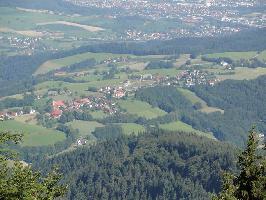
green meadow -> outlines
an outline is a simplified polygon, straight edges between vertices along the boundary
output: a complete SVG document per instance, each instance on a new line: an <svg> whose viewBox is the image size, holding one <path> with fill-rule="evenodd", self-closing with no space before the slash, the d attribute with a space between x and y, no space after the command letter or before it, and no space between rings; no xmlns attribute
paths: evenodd
<svg viewBox="0 0 266 200"><path fill-rule="evenodd" d="M144 132L145 130L145 128L141 125L134 123L120 123L117 125L121 126L122 129L124 134L128 135L133 134L131 133L137 134L141 132Z"/></svg>
<svg viewBox="0 0 266 200"><path fill-rule="evenodd" d="M87 59L94 59L98 62L102 61L106 59L111 58L124 57L131 56L133 55L125 54L120 54L102 53L96 53L86 52L88 53L84 53L66 57L60 59L56 59L47 61L40 66L35 73L35 75L42 74L44 74L50 71L62 68L62 67L66 66L83 61Z"/></svg>
<svg viewBox="0 0 266 200"><path fill-rule="evenodd" d="M192 104L200 103L202 107L200 110L201 111L206 113L219 112L224 113L224 110L214 107L209 107L205 101L200 98L193 92L189 90L181 88L177 88L178 91L182 93L181 94L187 98Z"/></svg>
<svg viewBox="0 0 266 200"><path fill-rule="evenodd" d="M195 133L199 135L204 136L211 138L213 138L212 134L210 133L205 133L201 131L195 129L191 126L180 121L175 121L177 122L173 122L166 124L161 124L159 127L162 129L169 131L176 131L191 132Z"/></svg>
<svg viewBox="0 0 266 200"><path fill-rule="evenodd" d="M37 125L31 125L27 124L14 120L7 120L9 121L0 122L0 131L10 131L13 133L20 133L24 134L22 145L23 146L39 146L52 145L65 139L65 134L56 130L50 129L45 128Z"/></svg>
<svg viewBox="0 0 266 200"><path fill-rule="evenodd" d="M119 103L119 105L129 113L131 114L135 114L139 116L140 117L144 117L148 119L155 118L159 116L162 116L166 114L166 112L162 110L157 107L154 108L149 104L148 103L136 100L120 100Z"/></svg>
<svg viewBox="0 0 266 200"><path fill-rule="evenodd" d="M255 57L257 54L257 52L256 51L252 51L248 52L230 52L216 53L204 55L210 58L214 58L225 57L233 59L233 60L248 59Z"/></svg>
<svg viewBox="0 0 266 200"><path fill-rule="evenodd" d="M91 134L95 129L95 128L99 127L103 127L104 125L99 123L95 121L82 121L76 120L74 121L66 124L69 125L73 128L79 130L79 134L82 136L86 136Z"/></svg>

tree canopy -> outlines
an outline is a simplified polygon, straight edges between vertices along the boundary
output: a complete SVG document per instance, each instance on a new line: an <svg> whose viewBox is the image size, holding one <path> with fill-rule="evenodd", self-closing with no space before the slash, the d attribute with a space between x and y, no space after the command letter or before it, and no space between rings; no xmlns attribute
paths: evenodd
<svg viewBox="0 0 266 200"><path fill-rule="evenodd" d="M14 134L14 135L7 132L2 132L4 133L0 133L0 199L7 200L51 200L57 197L63 196L67 188L64 186L59 184L61 177L59 173L57 168L55 168L44 177L42 177L40 172L32 170L30 165L23 163L17 159L14 153L7 149L5 147L8 142L13 142L17 144L22 138L22 135Z"/></svg>

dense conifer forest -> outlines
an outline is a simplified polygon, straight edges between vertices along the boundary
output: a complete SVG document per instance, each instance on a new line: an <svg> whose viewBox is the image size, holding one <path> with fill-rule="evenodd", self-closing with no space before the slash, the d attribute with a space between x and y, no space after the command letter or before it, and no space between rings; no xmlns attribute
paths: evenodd
<svg viewBox="0 0 266 200"><path fill-rule="evenodd" d="M173 199L209 199L211 193L220 191L221 180L220 177L221 170L236 170L234 161L236 150L230 145L213 140L187 133L177 132L166 132L159 130L155 130L151 132L142 134L137 137L120 137L102 142L90 148L83 148L56 157L42 163L34 163L41 167L48 168L55 164L58 165L64 175L64 181L69 183L69 189L68 198L71 199Z"/></svg>

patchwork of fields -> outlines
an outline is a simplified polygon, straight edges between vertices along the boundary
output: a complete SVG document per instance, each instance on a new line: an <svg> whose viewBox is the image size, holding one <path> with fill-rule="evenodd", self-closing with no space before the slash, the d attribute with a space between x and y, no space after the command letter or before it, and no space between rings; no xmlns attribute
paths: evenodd
<svg viewBox="0 0 266 200"><path fill-rule="evenodd" d="M129 114L149 120L164 116L168 113L143 101L136 100L134 97L134 92L141 87L152 87L157 84L167 85L171 85L170 80L177 80L179 75L187 71L198 73L197 71L202 71L208 75L205 78L213 77L221 81L229 79L240 80L248 79L253 79L266 74L266 68L259 67L255 68L239 67L230 70L217 63L208 62L201 59L201 56L212 58L229 58L235 61L256 58L263 62L266 60L266 51L259 52L253 51L248 52L228 52L200 55L193 59L190 54L176 55L156 55L138 56L127 54L95 53L89 52L74 55L52 60L48 60L39 66L34 74L36 78L40 75L44 76L49 72L60 69L90 59L95 59L97 63L95 66L82 68L72 72L63 72L57 79L40 82L34 86L35 94L46 97L35 102L35 107L41 107L50 99L57 101L61 100L69 102L88 96L101 97L105 95L112 99L111 93L98 92L100 88L108 87L126 88L129 92L124 98L114 99L113 103L121 109L122 113ZM68 15L42 10L36 10L20 8L12 8L0 7L1 16L0 21L1 26L0 31L0 36L12 35L13 38L28 37L35 41L35 38L40 38L41 43L50 50L55 50L70 49L87 44L86 41L93 40L112 40L112 37L116 36L117 32L122 33L128 25L121 25L117 19L111 19L107 17L101 18L95 15L90 16ZM0 122L0 131L11 130L14 132L21 132L25 134L24 140L21 146L36 146L51 145L66 139L65 134L54 129L48 129L38 125L36 117L31 115L27 115L7 121ZM90 111L92 121L84 121L76 120L65 124L79 130L79 137L95 137L91 134L98 128L105 127L110 124L102 122L110 115L102 110L97 110ZM190 90L177 83L175 86L180 93L185 97L194 105L200 104L198 111L203 112L207 114L215 112L225 113L222 109L208 106L206 102ZM195 129L191 126L180 121L163 124L158 124L161 129L172 131L196 132L196 134L213 138L212 133L205 133ZM131 123L112 123L121 127L125 135L136 134L145 131L145 126L133 122ZM172 62L173 66L169 68L156 67L152 69L146 69L147 65L152 61L163 61ZM140 30L145 29L153 25L151 21L141 22L138 21ZM8 44L1 44L0 50L4 55L9 49ZM171 26L164 21L161 27L155 27L155 30L160 30L164 27ZM23 99L23 94L11 95L10 98ZM57 95L53 96L48 95L48 91L59 91ZM194 79L190 77L186 82ZM89 91L89 88L95 90L97 91ZM113 73L113 76L107 76ZM117 58L121 58L122 62Z"/></svg>

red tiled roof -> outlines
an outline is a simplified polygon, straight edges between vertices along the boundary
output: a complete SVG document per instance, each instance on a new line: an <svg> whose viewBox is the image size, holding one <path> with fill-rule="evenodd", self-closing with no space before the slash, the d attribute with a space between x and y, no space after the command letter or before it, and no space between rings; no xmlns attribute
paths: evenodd
<svg viewBox="0 0 266 200"><path fill-rule="evenodd" d="M54 107L58 107L65 106L65 105L64 101L60 100L61 101L53 101L53 105Z"/></svg>
<svg viewBox="0 0 266 200"><path fill-rule="evenodd" d="M62 115L62 111L60 110L54 110L49 114L53 117L60 117Z"/></svg>

